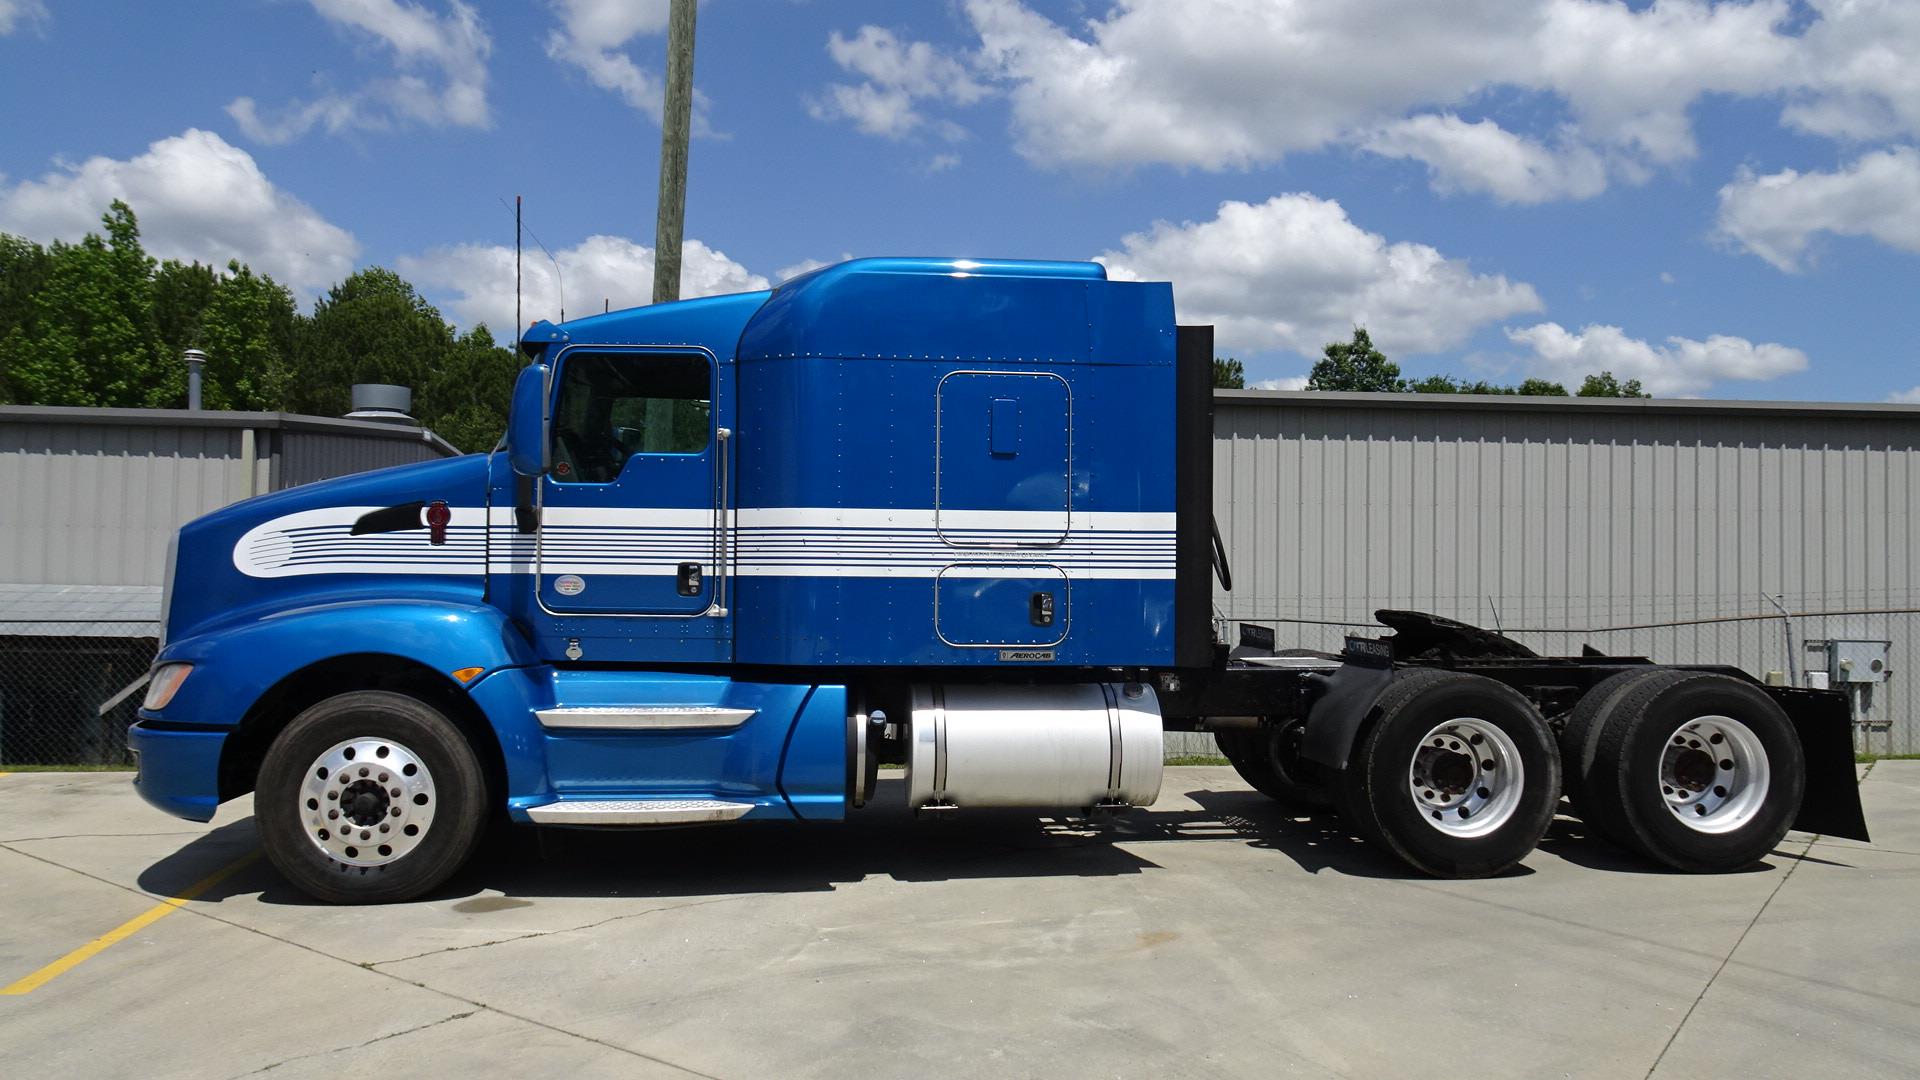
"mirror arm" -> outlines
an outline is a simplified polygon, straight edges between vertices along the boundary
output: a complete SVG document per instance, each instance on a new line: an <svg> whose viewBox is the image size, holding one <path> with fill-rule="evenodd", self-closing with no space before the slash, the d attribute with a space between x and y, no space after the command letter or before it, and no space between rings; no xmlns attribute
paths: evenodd
<svg viewBox="0 0 1920 1080"><path fill-rule="evenodd" d="M539 511L535 504L536 478L517 474L514 478L515 496L514 514L517 531L524 536L535 533L539 526Z"/></svg>

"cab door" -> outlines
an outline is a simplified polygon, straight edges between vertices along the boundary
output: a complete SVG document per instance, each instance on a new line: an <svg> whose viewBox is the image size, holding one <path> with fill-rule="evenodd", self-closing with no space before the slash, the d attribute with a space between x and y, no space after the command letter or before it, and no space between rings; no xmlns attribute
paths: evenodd
<svg viewBox="0 0 1920 1080"><path fill-rule="evenodd" d="M580 345L561 350L554 361L548 472L541 478L539 522L534 554L538 605L591 638L617 637L629 643L620 659L730 659L731 618L725 604L729 546L727 506L733 369L702 349ZM658 648L633 647L647 640L660 643Z"/></svg>

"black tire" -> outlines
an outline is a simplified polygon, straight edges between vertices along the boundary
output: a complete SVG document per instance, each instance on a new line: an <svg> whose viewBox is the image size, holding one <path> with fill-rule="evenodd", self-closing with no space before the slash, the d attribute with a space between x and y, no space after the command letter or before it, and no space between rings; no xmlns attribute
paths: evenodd
<svg viewBox="0 0 1920 1080"><path fill-rule="evenodd" d="M1625 846L1676 869L1691 872L1727 871L1750 866L1775 848L1798 813L1805 786L1804 756L1797 735L1783 709L1761 688L1730 676L1692 671L1663 671L1635 683L1613 703L1598 742L1589 797L1618 828L1617 839ZM1689 751L1674 739L1684 739L1689 724L1715 716L1736 720L1757 742L1768 779L1765 788L1739 777L1756 775L1755 761L1739 762L1739 754L1698 741L1688 744L1706 757L1711 774L1700 782L1737 800L1743 786L1753 789L1753 811L1738 826L1711 833L1689 825L1671 808L1663 786L1663 762L1669 761L1669 744L1681 755ZM1692 808L1710 820L1704 799Z"/></svg>
<svg viewBox="0 0 1920 1080"><path fill-rule="evenodd" d="M1383 845L1415 869L1439 878L1489 877L1511 868L1531 852L1550 824L1560 796L1560 761L1552 733L1531 702L1510 687L1479 675L1415 668L1398 674L1379 698L1335 789L1336 802L1351 828L1370 841ZM1501 758L1497 774L1512 778L1508 786L1485 786L1477 769L1462 785L1458 810L1435 810L1455 805L1442 784L1435 780L1437 803L1426 803L1409 785L1418 761L1423 767L1464 768ZM1468 720L1493 728L1491 735L1470 735L1455 727L1436 735L1435 728ZM1490 824L1476 835L1463 835L1475 804ZM1438 739L1435 759L1425 759L1430 734ZM1490 739L1504 739L1510 746L1489 752ZM1472 791L1491 800L1472 804ZM1477 739L1480 751L1467 748Z"/></svg>
<svg viewBox="0 0 1920 1080"><path fill-rule="evenodd" d="M1624 692L1640 680L1662 673L1657 669L1644 669L1617 673L1598 683L1579 700L1559 736L1562 763L1563 791L1574 812L1588 827L1589 833L1614 840L1619 824L1608 819L1602 807L1595 804L1588 794L1593 767L1605 721Z"/></svg>
<svg viewBox="0 0 1920 1080"><path fill-rule="evenodd" d="M1281 803L1304 809L1319 809L1332 805L1332 794L1323 770L1298 756L1302 721L1293 721L1261 727L1256 730L1228 730L1215 733L1216 742L1240 776L1256 790Z"/></svg>
<svg viewBox="0 0 1920 1080"><path fill-rule="evenodd" d="M475 752L459 728L434 708L410 696L384 691L354 691L323 700L297 715L269 746L257 778L253 808L266 855L289 882L316 899L339 904L387 903L412 899L441 884L469 860L481 837L489 803L486 780ZM380 865L355 865L327 849L310 830L309 815L329 810L306 810L310 771L318 760L343 743L361 739L392 742L416 759L430 782L432 814L410 849ZM395 821L412 812L405 800L394 800ZM379 798L378 813L388 813L386 798Z"/></svg>

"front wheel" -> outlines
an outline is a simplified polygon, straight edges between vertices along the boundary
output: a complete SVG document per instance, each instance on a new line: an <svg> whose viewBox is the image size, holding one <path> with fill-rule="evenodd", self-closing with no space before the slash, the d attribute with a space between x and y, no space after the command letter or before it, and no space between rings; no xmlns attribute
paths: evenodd
<svg viewBox="0 0 1920 1080"><path fill-rule="evenodd" d="M299 714L276 738L267 751L255 785L254 812L268 857L291 883L316 899L345 904L394 902L414 898L442 883L466 862L480 838L486 807L486 785L477 756L459 729L437 710L412 697L384 691L358 691L327 698Z"/></svg>
<svg viewBox="0 0 1920 1080"><path fill-rule="evenodd" d="M1560 762L1552 733L1532 703L1511 688L1482 676L1428 669L1401 671L1377 700L1373 722L1361 735L1347 767L1335 782L1336 802L1349 825L1364 838L1383 845L1416 869L1442 878L1488 877L1511 868L1533 850L1551 822L1560 794Z"/></svg>

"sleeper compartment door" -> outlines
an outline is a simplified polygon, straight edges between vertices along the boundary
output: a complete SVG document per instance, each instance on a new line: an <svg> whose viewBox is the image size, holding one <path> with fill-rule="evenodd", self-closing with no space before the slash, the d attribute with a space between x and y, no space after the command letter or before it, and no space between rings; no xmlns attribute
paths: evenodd
<svg viewBox="0 0 1920 1080"><path fill-rule="evenodd" d="M941 641L956 647L1051 646L1065 641L1070 621L1070 587L1065 573L1054 561L1054 553L1067 541L1071 528L1071 396L1067 382L1049 373L961 371L943 378L937 394L936 530L949 560L934 582L935 629Z"/></svg>
<svg viewBox="0 0 1920 1080"><path fill-rule="evenodd" d="M941 540L953 548L1046 549L1065 542L1070 526L1071 439L1071 396L1066 381L1047 373L962 371L944 376L937 392L936 529Z"/></svg>
<svg viewBox="0 0 1920 1080"><path fill-rule="evenodd" d="M551 469L542 482L541 521L536 544L540 605L552 613L699 618L714 605L723 552L719 498L721 443L715 437L726 404L720 368L707 353L580 346L563 353L558 363L551 435Z"/></svg>
<svg viewBox="0 0 1920 1080"><path fill-rule="evenodd" d="M1055 566L1040 564L956 564L945 567L936 578L935 615L937 634L948 645L967 647L1015 646L1038 647L1058 645L1068 637L1069 583L1064 571Z"/></svg>

